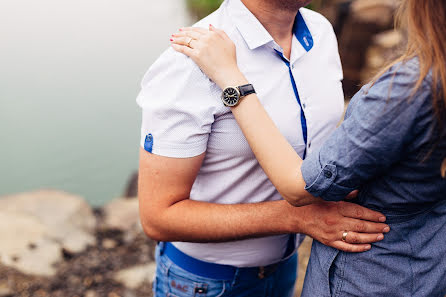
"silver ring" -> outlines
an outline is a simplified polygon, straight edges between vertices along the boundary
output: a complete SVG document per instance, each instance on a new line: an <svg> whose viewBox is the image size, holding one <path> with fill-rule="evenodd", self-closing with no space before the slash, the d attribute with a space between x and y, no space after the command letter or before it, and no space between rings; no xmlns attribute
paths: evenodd
<svg viewBox="0 0 446 297"><path fill-rule="evenodd" d="M346 242L347 237L348 235L348 231L344 231L342 237L342 241L345 242Z"/></svg>

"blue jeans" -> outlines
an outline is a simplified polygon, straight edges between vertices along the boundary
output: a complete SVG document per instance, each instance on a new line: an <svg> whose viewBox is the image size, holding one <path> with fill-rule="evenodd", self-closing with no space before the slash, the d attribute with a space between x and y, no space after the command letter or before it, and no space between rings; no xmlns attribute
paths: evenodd
<svg viewBox="0 0 446 297"><path fill-rule="evenodd" d="M231 297L235 296L240 297L250 296L255 297L292 297L294 293L294 288L297 275L297 253L280 263L275 271L261 279L254 275L251 278L239 277L238 270L232 280L217 280L198 276L186 271L175 264L165 255L161 255L157 246L156 257L157 267L156 278L153 284L154 297L215 297L220 296Z"/></svg>

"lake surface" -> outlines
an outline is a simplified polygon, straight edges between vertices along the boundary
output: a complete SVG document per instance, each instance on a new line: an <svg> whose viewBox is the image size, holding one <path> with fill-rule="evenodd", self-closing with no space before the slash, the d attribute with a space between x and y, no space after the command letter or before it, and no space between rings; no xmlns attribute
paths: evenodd
<svg viewBox="0 0 446 297"><path fill-rule="evenodd" d="M140 112L135 100L143 74L165 48L169 46L170 34L180 27L192 23L186 13L183 0L42 0L38 1L22 0L0 0L0 196L43 188L54 188L81 195L94 205L100 205L123 194L129 176L137 169L138 163Z"/></svg>

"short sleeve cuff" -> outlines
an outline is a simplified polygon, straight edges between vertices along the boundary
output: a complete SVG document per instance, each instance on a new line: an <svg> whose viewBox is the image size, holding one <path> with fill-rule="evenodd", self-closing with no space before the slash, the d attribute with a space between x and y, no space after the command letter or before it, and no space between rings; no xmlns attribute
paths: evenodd
<svg viewBox="0 0 446 297"><path fill-rule="evenodd" d="M147 138L143 137L140 144L142 148L151 153L157 155L166 157L177 158L189 158L197 156L205 152L207 148L207 140L200 143L192 143L188 144L184 143L178 143L160 142L159 140L153 139L153 143L149 146L147 144Z"/></svg>

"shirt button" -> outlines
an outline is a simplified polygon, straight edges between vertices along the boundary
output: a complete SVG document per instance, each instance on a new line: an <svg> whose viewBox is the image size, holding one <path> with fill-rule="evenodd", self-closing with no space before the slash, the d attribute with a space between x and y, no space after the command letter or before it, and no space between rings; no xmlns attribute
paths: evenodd
<svg viewBox="0 0 446 297"><path fill-rule="evenodd" d="M324 176L329 179L330 178L333 176L332 172L328 171L324 171Z"/></svg>
<svg viewBox="0 0 446 297"><path fill-rule="evenodd" d="M303 109L307 108L306 107L306 104L304 102L302 105Z"/></svg>

